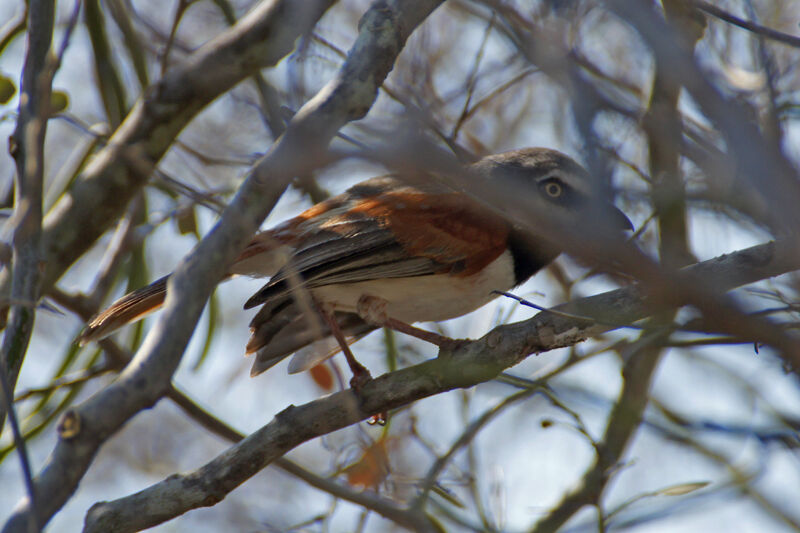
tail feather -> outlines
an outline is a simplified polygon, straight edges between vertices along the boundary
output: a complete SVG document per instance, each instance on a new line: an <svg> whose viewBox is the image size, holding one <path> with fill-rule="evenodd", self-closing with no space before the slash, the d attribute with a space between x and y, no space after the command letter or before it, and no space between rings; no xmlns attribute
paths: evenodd
<svg viewBox="0 0 800 533"><path fill-rule="evenodd" d="M316 342L328 339L331 335L330 329L321 321L315 324L310 323L307 312L303 312L290 295L276 301L267 302L251 321L251 337L247 346L247 354L255 353L255 358L251 371L251 376L255 376L265 371L286 357ZM351 343L377 328L366 323L357 314L336 312L334 317L344 335ZM298 363L298 368L295 372L305 369L306 364ZM339 350L325 350L332 356ZM318 359L324 360L326 356Z"/></svg>
<svg viewBox="0 0 800 533"><path fill-rule="evenodd" d="M319 341L315 341L294 352L287 369L289 374L296 374L308 370L332 357L341 351L342 349L336 339L331 336ZM376 329L375 327L362 322L362 326L352 328L345 336L345 340L349 346Z"/></svg>
<svg viewBox="0 0 800 533"><path fill-rule="evenodd" d="M147 286L136 290L120 298L105 310L91 319L87 326L78 338L78 342L82 345L92 341L103 339L125 325L140 319L162 307L166 294L166 287L168 276L164 276Z"/></svg>
<svg viewBox="0 0 800 533"><path fill-rule="evenodd" d="M314 321L308 314L313 312L300 306L291 293L274 297L265 302L250 324L251 336L246 348L246 353L255 355L251 375L260 374L286 357L303 349L291 366L293 372L299 372L339 351L339 346L329 342L332 333L323 320ZM77 341L82 345L107 337L121 327L138 320L159 309L163 304L166 296L168 276L164 276L145 287L136 290L122 297L91 319ZM276 250L271 234L262 234L243 252L232 269L232 273L273 275L277 264L271 252ZM349 345L377 328L353 313L335 312L334 316Z"/></svg>
<svg viewBox="0 0 800 533"><path fill-rule="evenodd" d="M93 317L77 340L81 345L104 338L125 325L140 319L162 307L166 294L166 283L169 276L165 276L145 287L134 291L115 301L110 307ZM227 277L237 274L244 274L257 277L272 276L286 261L288 246L285 241L271 231L266 231L256 235L234 262Z"/></svg>

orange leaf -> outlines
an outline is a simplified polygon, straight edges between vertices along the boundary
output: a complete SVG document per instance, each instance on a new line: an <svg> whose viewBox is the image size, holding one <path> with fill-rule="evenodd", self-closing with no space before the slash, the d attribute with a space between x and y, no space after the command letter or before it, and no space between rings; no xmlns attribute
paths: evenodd
<svg viewBox="0 0 800 533"><path fill-rule="evenodd" d="M353 486L377 488L380 483L389 475L389 470L388 457L385 446L385 440L381 439L365 449L363 454L360 459L343 470L347 476L348 483Z"/></svg>
<svg viewBox="0 0 800 533"><path fill-rule="evenodd" d="M321 363L316 365L309 370L311 376L315 383L322 389L326 391L333 391L334 379L332 372L324 363Z"/></svg>

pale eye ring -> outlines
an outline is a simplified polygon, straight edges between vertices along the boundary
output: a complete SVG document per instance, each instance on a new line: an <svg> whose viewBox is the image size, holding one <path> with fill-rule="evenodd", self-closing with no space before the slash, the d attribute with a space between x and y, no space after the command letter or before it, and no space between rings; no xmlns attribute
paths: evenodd
<svg viewBox="0 0 800 533"><path fill-rule="evenodd" d="M557 198L562 195L563 190L562 186L558 183L554 181L545 184L544 189L547 195L553 198Z"/></svg>

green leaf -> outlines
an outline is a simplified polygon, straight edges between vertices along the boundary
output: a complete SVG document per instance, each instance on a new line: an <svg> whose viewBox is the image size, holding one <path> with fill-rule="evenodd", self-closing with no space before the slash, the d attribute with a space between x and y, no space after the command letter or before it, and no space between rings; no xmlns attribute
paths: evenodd
<svg viewBox="0 0 800 533"><path fill-rule="evenodd" d="M16 87L12 79L4 75L0 75L0 104L6 104L13 96L16 92Z"/></svg>
<svg viewBox="0 0 800 533"><path fill-rule="evenodd" d="M51 93L50 102L50 114L54 115L61 112L66 110L69 105L69 97L67 93L63 91L56 90Z"/></svg>
<svg viewBox="0 0 800 533"><path fill-rule="evenodd" d="M188 208L179 210L176 217L176 221L180 235L192 234L197 235L197 221L194 207L192 206Z"/></svg>
<svg viewBox="0 0 800 533"><path fill-rule="evenodd" d="M208 306L208 318L206 334L203 346L197 359L192 368L195 372L199 369L206 360L210 350L217 328L219 320L219 306L216 291L214 291L210 298Z"/></svg>

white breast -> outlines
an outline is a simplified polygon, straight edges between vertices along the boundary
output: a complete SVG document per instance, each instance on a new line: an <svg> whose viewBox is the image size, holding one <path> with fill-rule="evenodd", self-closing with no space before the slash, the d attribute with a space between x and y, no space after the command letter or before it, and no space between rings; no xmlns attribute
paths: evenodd
<svg viewBox="0 0 800 533"><path fill-rule="evenodd" d="M476 275L464 277L453 276L445 274L369 281L320 287L312 290L315 298L332 306L338 310L356 312L356 304L363 295L381 298L388 303L386 310L387 316L407 323L445 320L466 314L480 307L496 297L492 290L508 290L514 286L515 280L511 253L507 251Z"/></svg>

